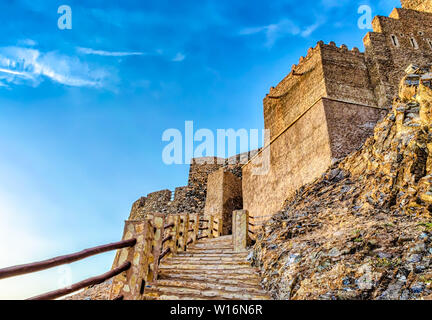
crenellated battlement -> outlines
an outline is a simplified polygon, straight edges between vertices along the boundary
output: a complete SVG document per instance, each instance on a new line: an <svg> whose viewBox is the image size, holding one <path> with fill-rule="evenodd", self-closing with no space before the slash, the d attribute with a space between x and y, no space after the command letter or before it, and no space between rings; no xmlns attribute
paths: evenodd
<svg viewBox="0 0 432 320"><path fill-rule="evenodd" d="M401 0L402 7L408 9L416 10L426 12L432 12L432 0Z"/></svg>
<svg viewBox="0 0 432 320"><path fill-rule="evenodd" d="M341 158L359 148L372 131L375 124L390 106L398 91L399 81L408 65L426 65L432 63L432 0L402 0L402 8L395 8L389 17L377 16L372 20L373 32L369 32L364 39L365 51L361 52L358 48L349 49L345 44L338 45L333 41L327 44L321 41L307 51L291 69L286 77L277 86L272 87L264 99L264 127L270 130L271 142L265 147L270 149L270 172L264 176L253 176L253 164L250 163L243 168L243 198L244 206L256 220L273 213L281 208L285 199L303 185L312 181L324 172L336 159Z"/></svg>

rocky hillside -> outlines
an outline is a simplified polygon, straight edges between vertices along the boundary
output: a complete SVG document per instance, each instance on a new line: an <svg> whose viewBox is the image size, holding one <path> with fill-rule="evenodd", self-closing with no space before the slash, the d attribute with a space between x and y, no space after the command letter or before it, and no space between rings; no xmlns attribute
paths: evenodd
<svg viewBox="0 0 432 320"><path fill-rule="evenodd" d="M273 217L263 228L253 249L253 261L262 271L263 283L276 299L418 299L432 297L432 188L432 91L429 87L431 75L428 68L421 68L402 79L399 95L387 116L376 126L373 137L369 138L361 149L332 166L319 180L300 189L295 196L287 200L284 209Z"/></svg>

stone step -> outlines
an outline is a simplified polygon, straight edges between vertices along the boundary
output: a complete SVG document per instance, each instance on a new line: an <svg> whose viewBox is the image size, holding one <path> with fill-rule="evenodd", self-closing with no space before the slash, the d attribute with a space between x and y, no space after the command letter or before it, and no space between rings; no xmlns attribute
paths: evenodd
<svg viewBox="0 0 432 320"><path fill-rule="evenodd" d="M233 250L231 249L226 248L224 249L211 248L207 249L199 248L194 248L188 247L187 250L188 253L197 254L205 254L203 253L212 254L226 254L233 253Z"/></svg>
<svg viewBox="0 0 432 320"><path fill-rule="evenodd" d="M240 270L245 270L251 271L251 266L248 264L228 264L224 263L216 264L204 264L196 263L198 264L189 263L185 262L181 264L166 264L165 262L159 265L159 270L174 270L180 272L183 270L194 270L200 272L203 270L220 270L230 272L233 270L239 271Z"/></svg>
<svg viewBox="0 0 432 320"><path fill-rule="evenodd" d="M220 243L232 244L233 242L233 241L232 237L227 238L223 238L223 240L220 236L220 238L213 238L209 239L207 238L203 240L202 239L195 242L195 244L222 244Z"/></svg>
<svg viewBox="0 0 432 320"><path fill-rule="evenodd" d="M171 257L193 257L214 258L235 257L242 258L246 259L248 255L248 252L234 253L235 252L229 253L224 253L220 254L216 253L192 253L188 251L184 252L179 252Z"/></svg>
<svg viewBox="0 0 432 320"><path fill-rule="evenodd" d="M197 241L197 243L203 242L204 243L209 243L218 242L231 241L231 243L233 239L232 235L226 235L228 236L223 236L212 238L208 238L202 239Z"/></svg>
<svg viewBox="0 0 432 320"><path fill-rule="evenodd" d="M208 299L214 298L219 299L244 300L267 300L270 298L265 294L250 294L243 292L232 292L224 290L203 289L203 290L182 287L182 288L167 286L154 285L145 288L145 294L151 296L164 295L168 295L173 297L190 296L197 296L201 298Z"/></svg>
<svg viewBox="0 0 432 320"><path fill-rule="evenodd" d="M261 281L260 280L257 274L224 274L223 275L217 274L207 274L185 273L178 274L180 273L159 273L159 279L165 279L169 280L172 279L179 280L202 281L208 281L216 283L226 284L230 285L237 284L248 285L252 285L254 286Z"/></svg>
<svg viewBox="0 0 432 320"><path fill-rule="evenodd" d="M266 295L266 293L257 283L255 286L246 284L244 285L240 283L234 283L234 282L230 285L226 283L219 283L211 281L206 281L176 280L172 279L168 280L160 279L162 280L158 280L156 286L172 287L183 288L187 288L201 290L223 290L229 292L238 293L255 294L262 295Z"/></svg>
<svg viewBox="0 0 432 320"><path fill-rule="evenodd" d="M198 264L203 265L219 264L232 265L246 265L250 266L250 263L244 259L236 258L219 258L221 259L213 258L208 258L192 257L184 258L172 257L161 261L163 265L165 265L194 264L194 265Z"/></svg>
<svg viewBox="0 0 432 320"><path fill-rule="evenodd" d="M192 244L187 247L187 249L188 251L193 249L200 250L229 250L233 251L234 250L232 245L228 244L213 245L209 244Z"/></svg>
<svg viewBox="0 0 432 320"><path fill-rule="evenodd" d="M186 269L178 270L170 268L166 269L160 268L158 272L162 275L167 276L174 274L189 275L195 275L216 276L222 278L237 278L238 275L254 276L258 277L258 273L255 270L253 271L248 268L227 270L225 269Z"/></svg>
<svg viewBox="0 0 432 320"><path fill-rule="evenodd" d="M258 272L247 260L249 251L234 252L231 235L223 237L201 240L187 247L187 252L179 252L163 260L158 269L158 280L154 283L147 286L145 290L145 299L152 300L198 300L202 299L207 300L255 300L270 299L270 297L261 286Z"/></svg>

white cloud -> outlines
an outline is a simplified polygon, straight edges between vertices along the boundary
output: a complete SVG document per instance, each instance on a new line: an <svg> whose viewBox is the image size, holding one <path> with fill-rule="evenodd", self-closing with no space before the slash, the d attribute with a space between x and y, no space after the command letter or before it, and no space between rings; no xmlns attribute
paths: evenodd
<svg viewBox="0 0 432 320"><path fill-rule="evenodd" d="M314 24L309 26L302 31L301 34L302 37L307 37L311 35L321 24L322 23L318 22Z"/></svg>
<svg viewBox="0 0 432 320"><path fill-rule="evenodd" d="M174 62L181 62L185 60L186 58L186 56L184 54L179 52L180 53L177 53L175 57L171 60Z"/></svg>
<svg viewBox="0 0 432 320"><path fill-rule="evenodd" d="M271 24L269 25L242 29L239 33L240 35L244 36L257 34L264 33L266 38L265 46L271 47L281 38L290 35L295 36L299 35L302 37L307 37L322 24L318 22L313 25L307 27L303 29L298 26L290 20L284 19L275 24Z"/></svg>
<svg viewBox="0 0 432 320"><path fill-rule="evenodd" d="M142 52L121 52L111 51L97 50L89 48L78 47L77 50L79 53L89 55L96 55L103 56L116 57L135 56L139 56L146 55L146 53Z"/></svg>
<svg viewBox="0 0 432 320"><path fill-rule="evenodd" d="M37 86L45 80L48 79L54 82L68 86L83 87L102 87L104 80L108 77L108 73L103 69L92 69L86 64L82 62L77 58L64 55L54 52L43 53L36 49L14 46L9 47L0 47L0 82L4 86L13 85L26 85Z"/></svg>
<svg viewBox="0 0 432 320"><path fill-rule="evenodd" d="M35 41L31 39L23 39L18 41L18 45L22 46L26 46L33 47L37 45L38 43Z"/></svg>

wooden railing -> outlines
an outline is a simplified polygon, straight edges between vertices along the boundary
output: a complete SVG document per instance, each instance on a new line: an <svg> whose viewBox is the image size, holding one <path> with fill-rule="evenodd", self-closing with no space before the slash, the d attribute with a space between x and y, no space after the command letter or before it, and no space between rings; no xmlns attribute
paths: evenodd
<svg viewBox="0 0 432 320"><path fill-rule="evenodd" d="M201 239L217 237L221 236L222 232L222 223L219 219L212 217L203 217L197 214L185 214L165 215L156 213L154 214L148 214L146 219L142 220L129 220L125 222L124 240L132 238L138 239L137 247L131 248L125 248L118 251L112 268L117 268L129 259L133 261L130 269L114 278L110 296L112 300L115 297L122 297L126 300L138 300L143 299L146 285L157 281L159 273L159 265L163 259L167 258L177 253L186 251L188 246Z"/></svg>
<svg viewBox="0 0 432 320"><path fill-rule="evenodd" d="M145 220L129 220L125 222L123 240L118 242L87 249L73 254L61 256L51 259L34 263L0 269L0 280L7 278L40 271L81 260L91 256L114 250L118 250L111 270L103 274L77 283L70 286L30 298L32 300L45 300L56 299L92 285L100 284L113 277L113 283L110 294L110 300L138 300L143 298L146 283L151 283L157 280L159 263L165 258L182 251L186 251L188 246L200 239L218 237L222 235L222 221L211 216L204 218L197 214L191 215L187 214L167 215L155 213L157 214L149 214Z"/></svg>
<svg viewBox="0 0 432 320"><path fill-rule="evenodd" d="M131 239L83 250L83 251L68 255L61 256L43 261L0 269L0 280L7 278L40 271L81 260L91 256L118 249L134 247L138 241L134 238ZM46 300L55 299L82 289L91 285L99 284L129 269L131 266L131 262L124 262L122 265L99 276L87 279L78 283L74 284L69 287L57 290L31 298L29 300Z"/></svg>
<svg viewBox="0 0 432 320"><path fill-rule="evenodd" d="M265 216L260 216L256 217L248 216L248 231L249 237L253 240L255 240L257 235L258 231L265 223L264 221L266 221L274 216L275 215L267 215Z"/></svg>

